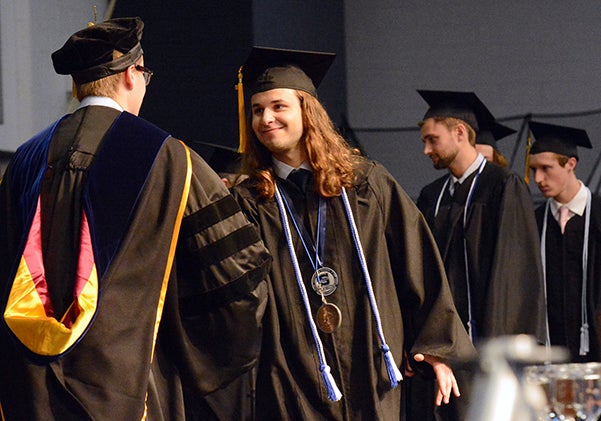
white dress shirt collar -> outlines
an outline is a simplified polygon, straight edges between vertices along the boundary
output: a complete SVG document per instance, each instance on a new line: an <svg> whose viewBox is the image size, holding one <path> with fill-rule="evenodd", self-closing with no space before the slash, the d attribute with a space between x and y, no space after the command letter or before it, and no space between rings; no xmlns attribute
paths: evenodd
<svg viewBox="0 0 601 421"><path fill-rule="evenodd" d="M83 108L89 106L103 106L113 108L121 112L125 111L116 101L111 98L107 97L99 96L87 96L82 100L77 109Z"/></svg>
<svg viewBox="0 0 601 421"><path fill-rule="evenodd" d="M312 169L308 162L309 161L305 161L297 168L296 168L276 159L277 158L272 158L275 173L279 178L286 179L291 172L296 169L302 168L308 170L312 172Z"/></svg>
<svg viewBox="0 0 601 421"><path fill-rule="evenodd" d="M580 188L574 198L567 203L563 204L559 202L554 199L551 202L551 210L555 218L559 221L559 210L558 210L560 206L566 206L569 210L571 215L578 214L576 215L582 216L585 210L587 201L587 195L585 187L582 181L578 180L580 184Z"/></svg>

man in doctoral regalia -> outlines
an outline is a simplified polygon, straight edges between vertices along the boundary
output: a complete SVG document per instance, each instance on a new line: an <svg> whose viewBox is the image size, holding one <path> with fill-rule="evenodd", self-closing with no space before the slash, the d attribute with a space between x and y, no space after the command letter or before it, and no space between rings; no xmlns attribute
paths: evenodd
<svg viewBox="0 0 601 421"><path fill-rule="evenodd" d="M52 57L56 73L72 75L80 106L19 147L0 185L0 392L0 418L10 420L185 420L198 416L203 396L225 386L252 368L259 350L260 322L266 296L265 278L271 258L256 233L219 178L201 158L180 141L137 116L153 72L145 65L141 43L143 24L139 18L116 18L74 33ZM237 408L240 403L233 395L229 407Z"/></svg>

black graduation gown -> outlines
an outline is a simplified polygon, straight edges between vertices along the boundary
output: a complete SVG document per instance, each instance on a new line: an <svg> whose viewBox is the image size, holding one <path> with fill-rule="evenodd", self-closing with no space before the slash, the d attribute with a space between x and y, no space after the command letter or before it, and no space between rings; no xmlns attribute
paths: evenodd
<svg viewBox="0 0 601 421"><path fill-rule="evenodd" d="M462 182L452 200L446 191L437 217L434 217L436 202L448 175L442 177L422 189L417 204L431 227L442 255L456 306L467 328L468 319L466 278L464 252L464 237L466 242L472 307L472 317L475 323L476 340L501 335L532 334L543 344L545 336L544 313L544 294L542 286L542 267L540 261L540 243L530 194L522 179L515 174L491 163L487 163L477 181L468 211L466 229L463 228L464 205L475 173Z"/></svg>
<svg viewBox="0 0 601 421"><path fill-rule="evenodd" d="M601 306L601 197L593 194L591 202L591 213L588 248L587 290L586 299L590 344L590 351L587 355L579 356L580 342L582 278L582 256L584 236L585 215L575 215L567 222L563 236L559 225L549 209L547 220L546 241L546 263L547 307L551 344L566 347L569 351L573 362L601 361L600 338L601 333L599 321ZM536 209L537 224L542 232L546 203Z"/></svg>
<svg viewBox="0 0 601 421"><path fill-rule="evenodd" d="M169 136L157 144L156 155L144 158L149 139L133 135L159 130L141 119L109 108L91 106L79 110L62 120L48 145L50 159L12 160L0 187L0 294L3 314L16 262L20 261L22 237L28 232L24 200L38 195L35 187L30 188L26 178L40 174L46 177L40 188L42 195L44 243L52 245L43 258L58 318L61 314L61 300L74 285L71 278L51 269L62 266L69 275L79 247L68 239L80 228L83 197L91 198L95 215L88 214L97 265L106 264L99 272L99 298L94 318L80 340L60 358L33 361L3 321L0 325L0 402L5 419L50 420L141 419L146 409L148 419L186 419L186 401L200 401L203 395L224 386L254 365L258 357L261 315L266 301L266 276L270 258L258 236L214 171L195 153L187 150L181 142ZM126 196L135 169L142 161L151 165L142 174L139 194ZM98 250L95 245L119 223L124 225L120 241ZM124 138L114 136L118 141L107 145L105 133L119 122ZM37 138L24 145L22 156L42 143ZM178 237L176 213L183 211ZM174 253L175 257L170 271L166 255ZM101 162L112 170L95 173ZM133 199L131 209L122 205L125 198ZM189 194L182 187L189 173ZM89 191L104 188L102 196Z"/></svg>
<svg viewBox="0 0 601 421"><path fill-rule="evenodd" d="M442 256L455 304L466 329L469 321L467 276L466 278L464 238L467 249L473 332L476 341L490 337L524 333L533 335L543 344L545 336L544 315L544 300L538 238L531 199L526 185L517 175L498 166L487 162L477 180L468 211L466 230L463 226L464 210L471 184L478 174L473 173L457 188L452 198L448 186L444 193L438 214L435 218L436 204L442 189L449 176L445 175L423 188L417 202L418 207L424 214L433 232ZM465 417L470 401L473 373L470 369L455 372L462 394L460 399L451 398L451 403L435 410L433 405L423 399L423 393L432 393L433 385L416 378L411 383L408 412L411 417L407 420L432 420L436 411L439 419L461 420Z"/></svg>
<svg viewBox="0 0 601 421"><path fill-rule="evenodd" d="M338 289L326 299L337 305L342 313L342 325L332 334L320 333L326 357L334 378L343 395L339 402L329 401L320 375L317 355L281 225L280 214L275 200L259 200L248 179L232 192L250 219L257 224L264 242L274 257L269 279L269 299L264 321L264 334L257 383L257 418L261 420L353 420L398 419L400 412L400 387L391 390L382 355L363 275L351 237L342 199L338 197L326 199L327 213L325 252L325 265L335 270L340 277ZM423 217L411 200L388 172L378 163L366 162L359 172L359 181L348 193L369 269L386 339L397 364L401 364L404 350L412 355L419 352L446 358L474 357L474 351L454 308L436 245ZM308 222L314 234L316 223L317 195L312 191L303 194L288 185L293 202L302 218L302 223ZM293 227L292 232L313 316L321 304L321 299L310 287L310 278L313 271Z"/></svg>

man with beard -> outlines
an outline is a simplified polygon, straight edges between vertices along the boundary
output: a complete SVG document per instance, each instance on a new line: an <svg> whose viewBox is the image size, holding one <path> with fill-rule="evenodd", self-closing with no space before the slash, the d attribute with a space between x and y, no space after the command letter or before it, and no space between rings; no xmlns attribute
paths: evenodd
<svg viewBox="0 0 601 421"><path fill-rule="evenodd" d="M538 235L529 191L521 178L506 169L488 161L475 149L475 141L480 123L483 127L495 119L475 94L470 92L429 91L419 90L430 107L420 123L424 152L432 161L435 169L446 169L448 173L422 189L417 204L431 227L442 256L457 310L473 342L477 344L480 340L501 335L531 334L544 343L544 305ZM466 409L452 404L462 402L452 399L447 408L437 410L437 414L444 419L464 419ZM462 373L458 372L458 380L464 396L469 397L469 373L461 382ZM424 413L409 419L426 419L433 416L427 408ZM413 407L409 411L420 409Z"/></svg>

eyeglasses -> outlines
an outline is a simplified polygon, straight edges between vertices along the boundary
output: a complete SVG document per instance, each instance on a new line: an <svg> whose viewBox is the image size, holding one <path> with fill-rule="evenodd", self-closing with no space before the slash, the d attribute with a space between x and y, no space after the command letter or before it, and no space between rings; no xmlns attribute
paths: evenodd
<svg viewBox="0 0 601 421"><path fill-rule="evenodd" d="M135 69L141 72L143 72L143 76L145 81L146 86L148 86L151 80L153 73L153 71L148 68L141 65L135 65Z"/></svg>

